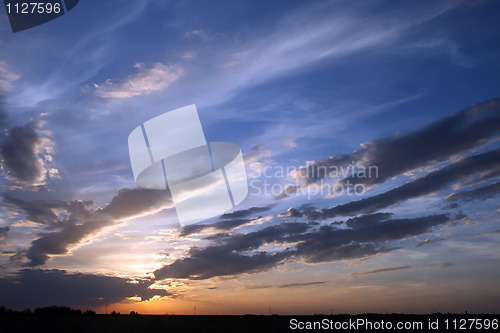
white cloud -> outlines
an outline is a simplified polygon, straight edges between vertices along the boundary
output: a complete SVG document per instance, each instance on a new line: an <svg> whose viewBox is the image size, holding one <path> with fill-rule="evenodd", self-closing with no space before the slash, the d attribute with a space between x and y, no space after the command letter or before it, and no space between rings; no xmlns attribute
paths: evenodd
<svg viewBox="0 0 500 333"><path fill-rule="evenodd" d="M225 36L225 34L221 33L210 34L200 29L189 31L188 31L184 33L184 38L189 39L198 39L202 41L203 42L205 42L221 38Z"/></svg>
<svg viewBox="0 0 500 333"><path fill-rule="evenodd" d="M418 26L452 9L453 3L442 2L427 6L414 5L410 10L404 6L397 6L389 13L372 14L380 11L376 4L368 6L352 6L348 8L339 7L324 3L313 5L306 5L276 20L272 26L257 28L253 34L241 36L234 34L225 38L214 38L202 30L192 30L184 33L184 37L195 41L210 37L210 43L204 43L204 48L196 48L197 62L185 65L190 67L189 74L185 76L189 86L186 90L181 88L174 92L173 99L202 101L197 103L201 107L217 105L227 100L243 89L276 78L309 69L313 66L321 66L322 61L340 61L351 55L373 49L390 54L412 27ZM211 115L220 119L235 116L232 112L218 112ZM248 113L244 115L254 119L255 113ZM185 51L192 52L191 47Z"/></svg>
<svg viewBox="0 0 500 333"><path fill-rule="evenodd" d="M184 37L189 39L195 37L202 38L200 39L205 40L209 38L207 34L202 30L200 29L196 29L198 30L194 30L186 32L185 31Z"/></svg>
<svg viewBox="0 0 500 333"><path fill-rule="evenodd" d="M274 33L256 41L250 49L254 52L246 51L244 59L241 63L246 69L242 84L251 84L269 79L314 63L323 59L339 58L374 47L395 41L403 35L407 29L418 25L444 13L452 8L451 4L445 3L441 3L425 8L415 8L416 14L405 7L395 7L394 12L375 15L371 11L359 10L348 10L332 11L334 7L322 5L308 7L292 13L283 19ZM242 54L234 54L238 60L242 58Z"/></svg>
<svg viewBox="0 0 500 333"><path fill-rule="evenodd" d="M0 61L0 90L8 90L12 88L12 82L17 80L20 79L20 75L14 73L8 70L8 67L5 61Z"/></svg>
<svg viewBox="0 0 500 333"><path fill-rule="evenodd" d="M148 66L142 63L137 63L134 67L139 70L139 73L135 75L127 77L124 81L118 82L108 79L102 84L94 84L95 92L99 97L108 98L115 98L120 99L143 95L147 95L154 92L162 90L169 86L181 76L183 71L180 67L172 66L167 66L159 62Z"/></svg>
<svg viewBox="0 0 500 333"><path fill-rule="evenodd" d="M290 139L287 139L282 142L283 146L290 148L294 148L298 145L297 144L294 140Z"/></svg>
<svg viewBox="0 0 500 333"><path fill-rule="evenodd" d="M471 60L462 53L457 43L454 41L444 38L425 38L416 43L411 44L409 47L412 49L434 50L437 52L441 52L448 55L451 60L455 65L462 66L468 68L473 68L474 66Z"/></svg>
<svg viewBox="0 0 500 333"><path fill-rule="evenodd" d="M187 60L191 60L196 58L197 56L198 55L194 52L186 51L179 55L180 58Z"/></svg>

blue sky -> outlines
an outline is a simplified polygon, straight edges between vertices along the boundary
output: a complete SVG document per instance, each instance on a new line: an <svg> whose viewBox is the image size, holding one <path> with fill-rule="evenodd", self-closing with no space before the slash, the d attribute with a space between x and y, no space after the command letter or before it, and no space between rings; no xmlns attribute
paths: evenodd
<svg viewBox="0 0 500 333"><path fill-rule="evenodd" d="M2 97L2 207L0 227L0 285L19 286L0 296L8 307L22 308L56 304L90 307L102 312L107 302L118 310L157 313L181 313L197 304L199 313L265 313L270 305L282 313L316 313L342 303L338 311L354 313L390 309L403 312L462 311L499 312L498 199L500 111L500 28L497 21L500 7L495 1L458 2L454 1L393 2L319 1L205 1L82 1L72 11L46 24L13 34L4 11L0 13L0 93ZM241 145L251 186L249 197L229 215L214 218L201 225L180 228L169 193L136 188L130 166L127 144L128 133L143 122L165 112L195 103L208 141L230 141ZM352 179L366 190L361 195L333 195L325 190L350 179L314 176L313 170L377 166L377 177ZM70 289L85 279L81 292L68 295L51 288L57 280ZM265 193L264 180L280 191L294 185L298 193ZM36 295L27 294L37 279L46 282ZM276 176L276 170L303 170ZM266 178L264 169L275 176Z"/></svg>

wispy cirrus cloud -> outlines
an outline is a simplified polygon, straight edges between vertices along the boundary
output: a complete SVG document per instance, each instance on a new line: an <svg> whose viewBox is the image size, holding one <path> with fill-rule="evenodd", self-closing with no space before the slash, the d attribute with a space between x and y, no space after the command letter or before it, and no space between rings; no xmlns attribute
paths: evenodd
<svg viewBox="0 0 500 333"><path fill-rule="evenodd" d="M140 72L135 75L132 75L121 81L118 81L109 79L101 84L94 84L94 91L97 96L104 98L124 99L142 95L146 95L163 90L179 79L183 72L181 67L163 65L165 64L158 62L151 64L137 63L133 66Z"/></svg>
<svg viewBox="0 0 500 333"><path fill-rule="evenodd" d="M358 11L354 11L337 8L328 4L320 4L299 9L280 20L275 31L258 41L245 52L239 50L235 53L243 58L238 61L239 65L246 68L242 80L253 83L267 79L284 73L293 71L307 64L311 64L323 59L343 57L357 52L375 47L404 35L406 29L422 23L442 14L454 7L453 3L440 3L425 7L415 8L414 15L408 15L407 8L395 6L393 11L381 15L375 14L377 5L362 7L357 7ZM360 21L360 16L367 19ZM314 20L309 19L314 16Z"/></svg>
<svg viewBox="0 0 500 333"><path fill-rule="evenodd" d="M323 2L323 3L306 4L272 20L268 27L255 27L253 33L240 36L235 34L228 38L213 38L220 35L210 33L200 28L184 32L184 38L204 41L204 47L195 51L190 46L184 50L179 50L179 54L186 54L190 59L195 53L197 61L195 66L191 60L185 64L185 82L189 82L189 88L173 92L172 98L199 100L206 106L218 105L229 100L243 90L273 79L295 74L327 61L342 60L349 56L369 50L374 50L390 53L394 44L413 27L418 26L454 8L455 4L451 2L434 3L427 6L415 6L414 10L409 11L405 6L394 6L390 12L384 12L378 3L361 6L350 7ZM237 110L239 119L248 117L254 120L257 113L261 114L260 110L249 110L244 114ZM233 112L216 112L212 117L222 119L236 116Z"/></svg>
<svg viewBox="0 0 500 333"><path fill-rule="evenodd" d="M444 38L429 38L427 37L415 43L413 43L408 47L414 51L417 49L432 50L436 52L440 52L448 56L454 64L468 68L473 68L474 64L471 60L467 58L455 41Z"/></svg>

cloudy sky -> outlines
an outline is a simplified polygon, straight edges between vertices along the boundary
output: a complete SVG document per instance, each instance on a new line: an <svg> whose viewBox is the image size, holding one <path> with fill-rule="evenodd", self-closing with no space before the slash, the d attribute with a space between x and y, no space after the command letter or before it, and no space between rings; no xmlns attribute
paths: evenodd
<svg viewBox="0 0 500 333"><path fill-rule="evenodd" d="M86 309L148 313L191 313L196 305L198 314L286 313L435 312L498 312L500 308L500 206L498 202L500 186L500 5L494 1L370 1L206 1L112 0L108 1L84 1L64 16L32 29L12 34L4 9L0 13L0 117L1 129L0 302L10 308L21 309L58 304ZM197 224L180 227L169 191L140 189L134 183L126 138L135 127L159 114L195 103L208 141L233 141L242 147L249 183L249 196L233 210Z"/></svg>

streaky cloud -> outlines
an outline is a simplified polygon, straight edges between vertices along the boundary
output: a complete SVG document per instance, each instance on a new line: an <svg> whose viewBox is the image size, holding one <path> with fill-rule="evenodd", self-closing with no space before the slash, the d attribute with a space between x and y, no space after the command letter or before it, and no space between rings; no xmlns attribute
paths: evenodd
<svg viewBox="0 0 500 333"><path fill-rule="evenodd" d="M31 218L33 222L47 225L51 229L58 229L57 231L40 233L28 249L19 251L19 255L24 256L29 260L25 266L39 266L45 264L51 255L68 253L70 247L78 244L86 237L106 227L125 220L147 214L153 213L172 206L170 192L163 190L137 189L121 189L106 207L93 209L90 202L47 202L39 201L29 202L11 198L6 199L8 204L15 205L27 214L27 218ZM64 208L70 214L67 219L61 220L53 215L56 208Z"/></svg>
<svg viewBox="0 0 500 333"><path fill-rule="evenodd" d="M445 161L455 155L466 152L499 136L500 130L500 97L485 102L479 103L440 119L417 131L405 134L397 134L362 144L360 149L356 150L349 154L342 154L319 160L314 161L305 167L301 167L294 175L304 185L289 189L277 197L281 198L296 191L305 186L318 182L332 174L339 175L338 169L346 169L355 165L366 168L375 166L377 170L376 176L364 177L358 171L349 173L339 182L344 185L348 182L357 184L374 185L380 184L391 178L417 168Z"/></svg>
<svg viewBox="0 0 500 333"><path fill-rule="evenodd" d="M445 214L431 215L418 218L400 219L392 219L392 214L386 213L379 213L349 219L344 224L348 227L340 229L336 223L317 227L317 223L293 222L287 222L244 234L219 234L214 244L204 248L192 247L183 258L177 259L154 272L155 278L159 280L166 279L208 279L221 276L235 276L266 271L283 263L287 260L303 260L308 263L331 262L347 259L363 258L374 255L394 251L400 248L391 245L391 242L428 232L435 228L452 220ZM281 245L286 249L271 251L260 248L266 244Z"/></svg>

